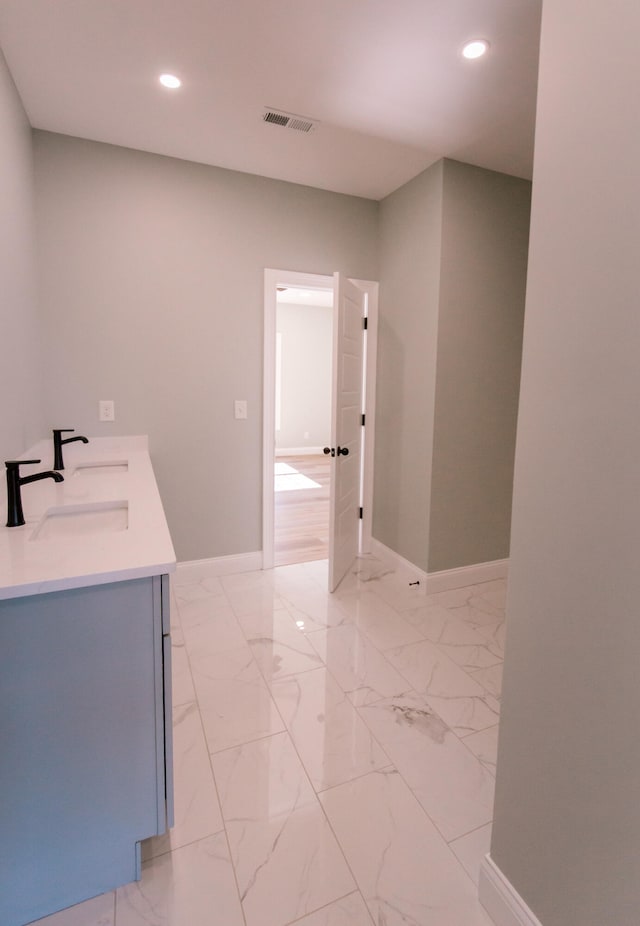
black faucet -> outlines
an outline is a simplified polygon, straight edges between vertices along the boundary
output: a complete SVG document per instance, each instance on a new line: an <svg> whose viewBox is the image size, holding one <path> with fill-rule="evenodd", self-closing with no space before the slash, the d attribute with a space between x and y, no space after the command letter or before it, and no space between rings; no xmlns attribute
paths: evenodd
<svg viewBox="0 0 640 926"><path fill-rule="evenodd" d="M21 498L21 485L41 480L47 478L51 478L58 482L64 481L64 477L60 473L53 471L46 471L22 477L19 473L20 464L37 464L42 460L22 460L20 461L5 461L7 484L7 506L8 514L7 527L15 527L25 524Z"/></svg>
<svg viewBox="0 0 640 926"><path fill-rule="evenodd" d="M53 468L56 470L64 470L62 450L62 446L68 443L80 441L86 444L90 441L84 436L78 436L71 438L62 439L61 435L64 433L69 433L74 431L74 429L53 429L54 451L54 463Z"/></svg>

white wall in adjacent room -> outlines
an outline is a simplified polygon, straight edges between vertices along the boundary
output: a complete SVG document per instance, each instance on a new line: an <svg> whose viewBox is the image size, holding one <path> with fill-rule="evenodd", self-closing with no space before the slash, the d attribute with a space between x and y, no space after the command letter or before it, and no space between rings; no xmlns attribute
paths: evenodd
<svg viewBox="0 0 640 926"><path fill-rule="evenodd" d="M276 449L325 446L331 439L331 416L333 308L328 306L278 304L277 311L276 329L280 337L280 428L276 432Z"/></svg>

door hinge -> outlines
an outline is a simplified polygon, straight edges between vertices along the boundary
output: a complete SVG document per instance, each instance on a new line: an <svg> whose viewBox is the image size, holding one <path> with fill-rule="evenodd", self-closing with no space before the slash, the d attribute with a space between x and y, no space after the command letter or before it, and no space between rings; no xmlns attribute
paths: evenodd
<svg viewBox="0 0 640 926"><path fill-rule="evenodd" d="M365 426L365 415L366 414L362 413L361 418L361 426Z"/></svg>
<svg viewBox="0 0 640 926"><path fill-rule="evenodd" d="M359 510L359 519L363 519L363 507L360 507Z"/></svg>
<svg viewBox="0 0 640 926"><path fill-rule="evenodd" d="M367 330L368 328L368 318L365 316L363 319L363 326L364 330Z"/></svg>

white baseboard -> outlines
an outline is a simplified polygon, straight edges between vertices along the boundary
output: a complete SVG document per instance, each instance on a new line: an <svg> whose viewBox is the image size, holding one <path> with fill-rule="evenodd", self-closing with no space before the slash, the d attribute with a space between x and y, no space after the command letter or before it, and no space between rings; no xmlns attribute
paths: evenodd
<svg viewBox="0 0 640 926"><path fill-rule="evenodd" d="M180 584L187 584L191 581L195 582L204 577L212 577L229 575L252 571L262 570L262 551L248 553L177 563L176 582Z"/></svg>
<svg viewBox="0 0 640 926"><path fill-rule="evenodd" d="M418 567L384 544L372 537L368 546L371 554L391 564L397 569L406 574L410 574L420 581L421 592L428 594L433 594L507 577L509 560L507 559L476 564L438 572L428 573Z"/></svg>
<svg viewBox="0 0 640 926"><path fill-rule="evenodd" d="M371 554L388 563L393 566L402 573L407 575L413 581L419 581L419 590L422 594L426 594L427 582L427 573L376 539L372 537L369 546Z"/></svg>
<svg viewBox="0 0 640 926"><path fill-rule="evenodd" d="M388 563L412 580L420 583L419 591L431 594L507 577L509 560L495 561L429 574L412 563L376 539L371 537L370 548L371 554ZM261 551L177 563L176 581L181 585L208 576L212 577L261 570L263 566L263 555Z"/></svg>
<svg viewBox="0 0 640 926"><path fill-rule="evenodd" d="M543 926L512 885L493 861L490 855L486 855L481 865L479 883L479 898L480 902L496 926Z"/></svg>
<svg viewBox="0 0 640 926"><path fill-rule="evenodd" d="M427 593L432 594L464 587L507 577L509 560L504 558L503 560L493 561L431 573L427 574Z"/></svg>
<svg viewBox="0 0 640 926"><path fill-rule="evenodd" d="M275 453L276 457L281 456L319 455L323 455L323 447L318 447L304 446L306 447L288 448L276 448Z"/></svg>

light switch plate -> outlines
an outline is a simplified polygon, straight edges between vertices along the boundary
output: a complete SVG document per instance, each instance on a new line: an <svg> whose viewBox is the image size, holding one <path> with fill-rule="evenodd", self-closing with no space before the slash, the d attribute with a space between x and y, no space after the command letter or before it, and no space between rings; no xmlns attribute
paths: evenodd
<svg viewBox="0 0 640 926"><path fill-rule="evenodd" d="M247 419L247 400L234 400L234 411L235 419Z"/></svg>

